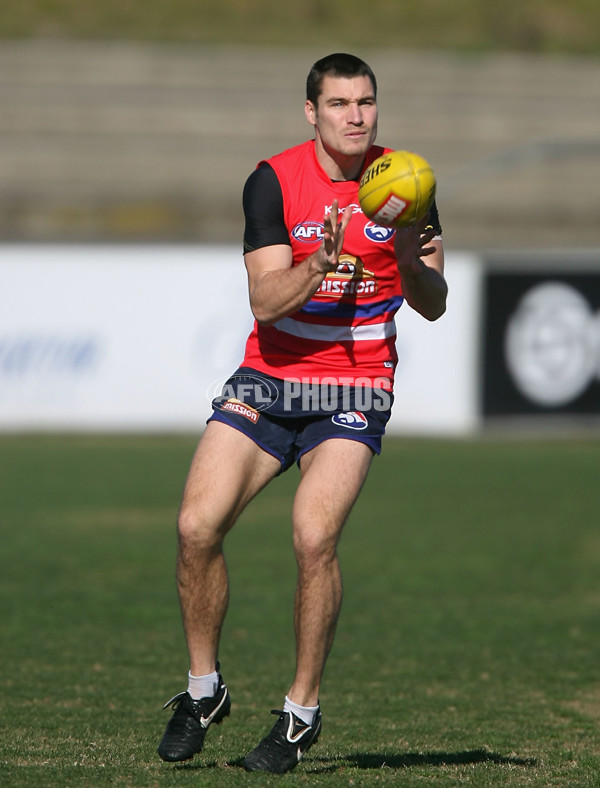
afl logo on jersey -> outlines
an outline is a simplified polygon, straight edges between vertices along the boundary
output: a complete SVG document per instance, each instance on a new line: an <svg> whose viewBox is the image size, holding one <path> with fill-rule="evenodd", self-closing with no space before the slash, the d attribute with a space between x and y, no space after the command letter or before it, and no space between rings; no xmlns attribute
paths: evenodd
<svg viewBox="0 0 600 788"><path fill-rule="evenodd" d="M380 243L388 241L395 233L395 228L382 226L370 221L366 223L364 230L365 235L369 240Z"/></svg>
<svg viewBox="0 0 600 788"><path fill-rule="evenodd" d="M368 421L365 415L358 411L351 411L334 414L332 417L332 422L337 425L356 430L364 430L368 425Z"/></svg>
<svg viewBox="0 0 600 788"><path fill-rule="evenodd" d="M293 238L301 242L308 243L320 242L323 238L324 229L324 225L315 221L307 221L298 224L293 228L292 233Z"/></svg>

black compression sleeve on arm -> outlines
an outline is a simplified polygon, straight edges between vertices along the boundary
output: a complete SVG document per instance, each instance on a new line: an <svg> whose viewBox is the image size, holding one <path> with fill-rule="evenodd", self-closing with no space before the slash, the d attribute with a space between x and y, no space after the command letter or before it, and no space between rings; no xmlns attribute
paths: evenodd
<svg viewBox="0 0 600 788"><path fill-rule="evenodd" d="M268 163L263 163L247 179L243 193L243 206L245 218L244 245L244 252L252 251L267 246L279 244L290 244L289 234L284 222L283 197L281 187L275 172Z"/></svg>
<svg viewBox="0 0 600 788"><path fill-rule="evenodd" d="M429 212L428 225L432 227L436 231L436 235L441 236L442 234L442 228L440 223L438 209L435 200Z"/></svg>

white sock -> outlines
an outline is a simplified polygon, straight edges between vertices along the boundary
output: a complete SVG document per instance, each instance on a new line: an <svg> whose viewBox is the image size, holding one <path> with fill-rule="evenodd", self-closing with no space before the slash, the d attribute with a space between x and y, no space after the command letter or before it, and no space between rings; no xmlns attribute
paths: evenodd
<svg viewBox="0 0 600 788"><path fill-rule="evenodd" d="M293 712L295 716L300 719L308 725L312 725L313 722L319 707L318 706L308 707L301 706L293 702L286 696L283 711L286 712Z"/></svg>
<svg viewBox="0 0 600 788"><path fill-rule="evenodd" d="M188 692L193 699L197 700L203 697L211 697L216 694L218 687L218 673L215 671L210 674L199 676L194 676L188 672Z"/></svg>

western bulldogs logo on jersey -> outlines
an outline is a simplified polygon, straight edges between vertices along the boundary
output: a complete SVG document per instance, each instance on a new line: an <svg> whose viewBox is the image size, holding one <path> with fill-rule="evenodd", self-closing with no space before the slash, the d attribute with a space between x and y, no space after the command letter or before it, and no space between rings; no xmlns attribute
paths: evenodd
<svg viewBox="0 0 600 788"><path fill-rule="evenodd" d="M364 233L369 240L379 243L387 242L395 233L395 228L382 226L370 221L365 224Z"/></svg>
<svg viewBox="0 0 600 788"><path fill-rule="evenodd" d="M332 421L334 424L355 430L364 430L368 425L368 420L364 414L358 411L350 411L348 412L337 413L332 416Z"/></svg>

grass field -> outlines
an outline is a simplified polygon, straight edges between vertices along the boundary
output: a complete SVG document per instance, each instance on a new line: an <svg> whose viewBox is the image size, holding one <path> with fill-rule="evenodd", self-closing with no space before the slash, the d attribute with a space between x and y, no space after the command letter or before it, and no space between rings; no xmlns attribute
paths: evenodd
<svg viewBox="0 0 600 788"><path fill-rule="evenodd" d="M234 700L231 718L209 732L204 755L182 766L162 764L154 752L169 715L160 706L182 687L187 666L173 579L174 523L180 490L196 440L188 437L36 437L0 436L0 615L2 638L0 717L2 735L0 786L49 786L301 786L594 786L600 776L600 566L599 497L600 442L473 442L388 439L344 534L341 548L346 600L322 695L324 730L321 739L294 773L280 778L245 773L236 763L272 724L270 709L280 707L293 670L290 612L295 578L289 530L290 497L297 477L295 469L277 480L249 508L226 543L233 591L220 658Z"/></svg>

